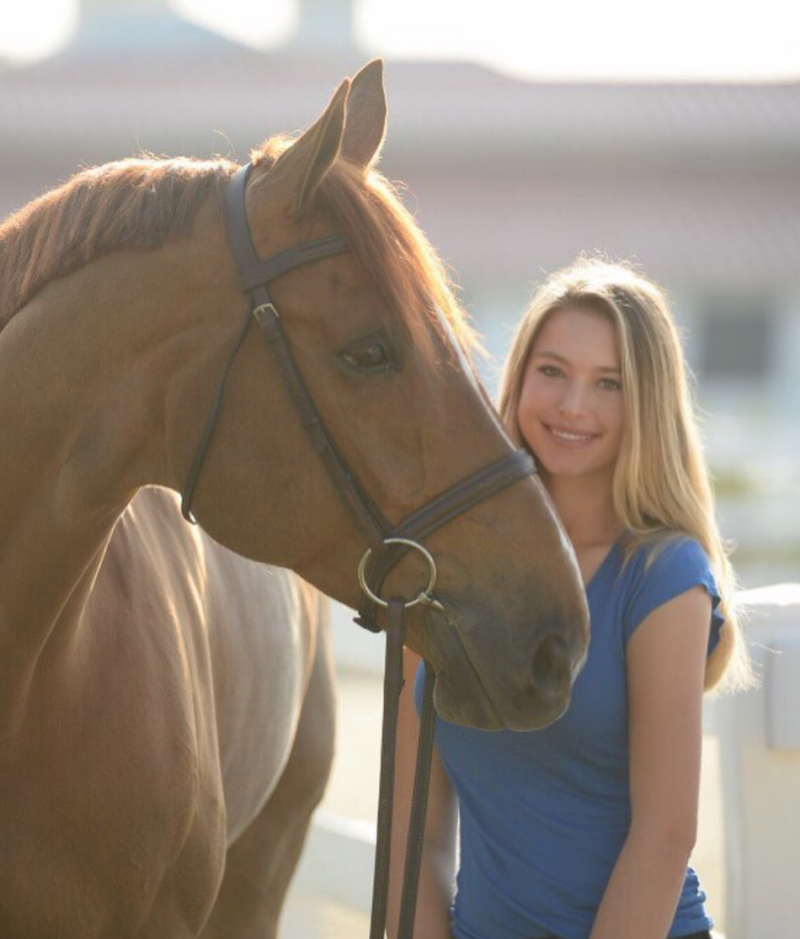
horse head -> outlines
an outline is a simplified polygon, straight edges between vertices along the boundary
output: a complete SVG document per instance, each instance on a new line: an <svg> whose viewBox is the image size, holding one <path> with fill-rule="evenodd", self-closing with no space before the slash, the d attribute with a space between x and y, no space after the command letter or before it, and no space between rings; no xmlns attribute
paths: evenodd
<svg viewBox="0 0 800 939"><path fill-rule="evenodd" d="M288 268L269 283L269 298L301 380L341 458L380 515L394 526L455 484L514 451L477 378L469 355L475 339L454 297L439 259L387 181L374 169L387 126L381 63L375 62L341 84L321 116L298 138L274 137L254 152L243 201L255 255L262 260L340 235L348 247ZM292 392L255 329L241 328L249 313L228 247L218 202L201 211L186 242L173 246L175 305L184 311L183 366L172 380L165 416L167 485L182 490L221 371L231 364L212 431L193 484L191 512L214 538L242 555L290 567L343 604L358 607L360 594L356 571L367 544L345 501L341 499L298 415ZM441 526L424 542L437 567L436 605L419 606L410 617L407 643L431 662L437 674L435 705L445 719L486 728L528 729L547 725L564 711L587 645L587 609L573 553L539 481L527 476ZM412 551L389 572L382 595L414 597L430 575L423 555Z"/></svg>

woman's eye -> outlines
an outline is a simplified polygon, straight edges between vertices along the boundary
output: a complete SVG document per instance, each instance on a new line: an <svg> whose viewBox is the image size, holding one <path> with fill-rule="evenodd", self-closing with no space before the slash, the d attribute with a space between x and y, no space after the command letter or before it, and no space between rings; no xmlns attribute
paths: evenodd
<svg viewBox="0 0 800 939"><path fill-rule="evenodd" d="M622 388L622 384L617 380L608 378L606 379L600 379L599 385L603 390L620 391Z"/></svg>
<svg viewBox="0 0 800 939"><path fill-rule="evenodd" d="M557 367L552 365L544 365L539 368L540 373L548 377L558 377L562 374L561 370Z"/></svg>
<svg viewBox="0 0 800 939"><path fill-rule="evenodd" d="M383 370L391 367L391 361L383 345L377 342L365 345L340 353L340 358L351 368L365 372Z"/></svg>

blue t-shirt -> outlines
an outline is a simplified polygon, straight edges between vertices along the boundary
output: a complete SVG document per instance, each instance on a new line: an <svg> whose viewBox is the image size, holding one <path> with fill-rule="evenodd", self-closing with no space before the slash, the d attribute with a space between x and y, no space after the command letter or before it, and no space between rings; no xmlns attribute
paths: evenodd
<svg viewBox="0 0 800 939"><path fill-rule="evenodd" d="M629 784L628 709L625 651L628 640L648 613L694 586L702 585L713 599L710 651L716 644L723 618L715 611L720 599L706 553L695 541L682 536L666 543L648 564L648 547L638 548L624 567L622 547L614 545L586 587L591 619L591 636L586 664L575 682L570 707L563 717L546 729L528 732L482 731L437 720L435 744L458 797L460 825L460 857L456 897L451 914L454 939L539 939L550 935L566 939L587 939L604 892L628 832L631 816ZM712 928L703 906L705 898L693 869L688 869L669 939ZM423 668L418 669L415 690L418 708L421 702Z"/></svg>

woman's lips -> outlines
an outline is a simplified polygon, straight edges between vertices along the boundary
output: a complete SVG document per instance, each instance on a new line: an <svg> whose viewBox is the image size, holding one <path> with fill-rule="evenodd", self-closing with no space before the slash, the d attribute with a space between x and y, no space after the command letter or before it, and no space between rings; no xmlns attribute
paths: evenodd
<svg viewBox="0 0 800 939"><path fill-rule="evenodd" d="M563 445L575 447L583 446L597 439L601 435L591 433L581 432L562 427L557 427L543 422L543 425L550 436Z"/></svg>

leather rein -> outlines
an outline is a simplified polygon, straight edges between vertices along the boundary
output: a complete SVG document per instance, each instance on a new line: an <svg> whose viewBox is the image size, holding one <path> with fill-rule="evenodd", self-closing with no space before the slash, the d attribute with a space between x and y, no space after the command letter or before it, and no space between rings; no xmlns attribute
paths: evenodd
<svg viewBox="0 0 800 939"><path fill-rule="evenodd" d="M333 441L295 363L267 285L288 271L351 250L346 238L337 233L260 260L255 252L244 203L251 163L235 171L226 189L225 210L228 244L236 264L240 286L248 301L248 310L233 343L212 399L209 413L183 488L181 512L194 525L191 504L218 417L228 377L253 321L259 326L264 344L271 353L301 422L335 487L365 539L367 548L357 572L363 595L356 623L378 633L377 608L387 609L386 654L380 781L370 939L383 939L386 925L396 740L399 698L403 686L402 653L405 634L405 611L417 603L445 610L434 595L437 572L433 556L419 543L444 524L517 481L537 472L532 456L521 450L512 452L441 493L396 525L391 524L364 488ZM398 931L398 939L412 939L435 722L433 703L434 672L425 662L425 684ZM411 550L420 553L430 567L428 583L415 597L382 599L378 593L391 569Z"/></svg>

